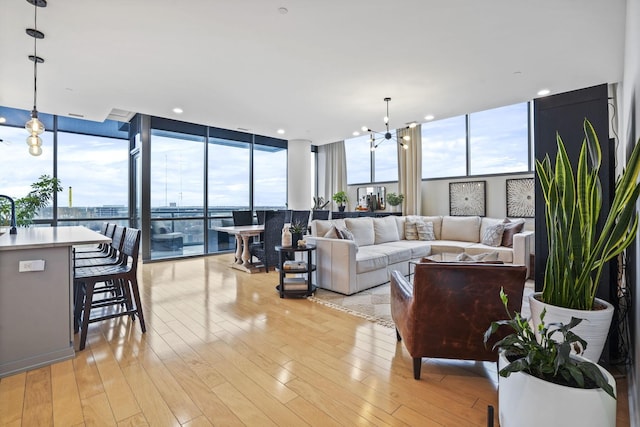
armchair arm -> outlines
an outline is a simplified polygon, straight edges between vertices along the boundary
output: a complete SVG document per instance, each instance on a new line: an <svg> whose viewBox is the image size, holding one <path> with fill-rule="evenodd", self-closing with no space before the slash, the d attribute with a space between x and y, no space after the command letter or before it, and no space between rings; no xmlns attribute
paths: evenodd
<svg viewBox="0 0 640 427"><path fill-rule="evenodd" d="M513 265L523 265L527 267L527 277L531 276L530 275L530 265L531 245L533 241L534 235L534 231L526 231L515 234L513 237Z"/></svg>
<svg viewBox="0 0 640 427"><path fill-rule="evenodd" d="M413 316L413 287L399 271L395 270L391 272L390 283L390 292L391 314L398 333L405 341L406 348L411 348L412 337L408 336L409 328L408 326Z"/></svg>

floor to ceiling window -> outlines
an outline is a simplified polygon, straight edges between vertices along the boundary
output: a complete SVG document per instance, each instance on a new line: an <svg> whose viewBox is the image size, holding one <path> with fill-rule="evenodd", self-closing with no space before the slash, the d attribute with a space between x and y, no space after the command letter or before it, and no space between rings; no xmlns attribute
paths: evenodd
<svg viewBox="0 0 640 427"><path fill-rule="evenodd" d="M203 253L204 235L204 136L152 129L151 154L150 206L151 210L151 258L172 257L182 255L195 255Z"/></svg>
<svg viewBox="0 0 640 427"><path fill-rule="evenodd" d="M253 198L253 205L254 209L282 209L286 207L287 203L287 147L285 141L262 137L256 137L253 153L253 181L254 185Z"/></svg>

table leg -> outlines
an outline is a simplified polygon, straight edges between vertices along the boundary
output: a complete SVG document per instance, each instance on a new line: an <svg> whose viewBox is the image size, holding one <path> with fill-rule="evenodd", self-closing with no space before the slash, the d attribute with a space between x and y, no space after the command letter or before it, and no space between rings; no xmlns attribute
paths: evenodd
<svg viewBox="0 0 640 427"><path fill-rule="evenodd" d="M246 235L243 235L242 238L243 245L242 258L242 263L245 267L249 268L251 266L250 259L251 257L249 247L249 240L250 236Z"/></svg>
<svg viewBox="0 0 640 427"><path fill-rule="evenodd" d="M243 238L239 235L235 235L236 242L235 263L238 264L243 264L242 258L243 250L242 242Z"/></svg>

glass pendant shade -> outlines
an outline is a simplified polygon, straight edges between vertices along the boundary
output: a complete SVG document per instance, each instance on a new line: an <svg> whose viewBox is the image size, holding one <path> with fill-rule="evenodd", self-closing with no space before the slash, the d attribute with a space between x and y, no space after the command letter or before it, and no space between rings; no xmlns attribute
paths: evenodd
<svg viewBox="0 0 640 427"><path fill-rule="evenodd" d="M42 140L39 136L35 135L32 135L26 138L26 142L29 147L41 147L42 145Z"/></svg>
<svg viewBox="0 0 640 427"><path fill-rule="evenodd" d="M39 146L30 146L29 149L29 153L34 156L40 156L42 153L42 148Z"/></svg>
<svg viewBox="0 0 640 427"><path fill-rule="evenodd" d="M32 117L25 125L25 129L33 135L39 135L43 133L45 129L43 123L37 117Z"/></svg>

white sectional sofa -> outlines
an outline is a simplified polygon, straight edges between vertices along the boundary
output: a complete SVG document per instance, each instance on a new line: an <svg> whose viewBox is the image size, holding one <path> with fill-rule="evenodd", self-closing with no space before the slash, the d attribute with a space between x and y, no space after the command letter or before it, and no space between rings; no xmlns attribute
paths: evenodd
<svg viewBox="0 0 640 427"><path fill-rule="evenodd" d="M365 217L330 220L315 220L311 222L311 236L305 237L308 242L316 245L315 260L317 268L314 281L319 287L348 295L389 282L391 270L397 270L406 275L409 273L409 261L416 261L425 256L444 253L453 254L465 253L470 256L496 252L500 261L509 264L524 265L529 269L531 244L533 237L533 231L522 231L512 235L512 247L501 246L491 246L481 243L487 229L505 221L501 219L472 216L466 217L448 216L405 217L388 216L380 218ZM406 240L405 225L408 217L412 222L419 218L424 224L432 223L434 240Z"/></svg>

